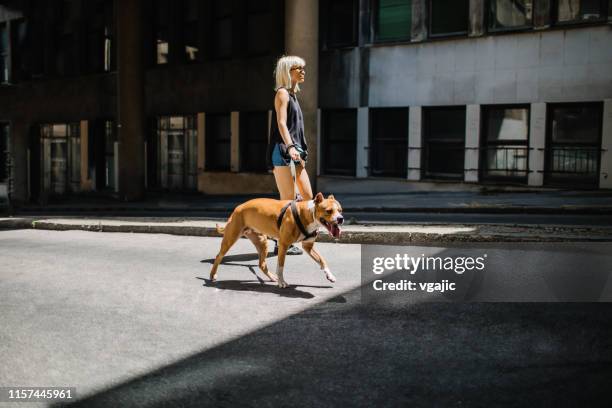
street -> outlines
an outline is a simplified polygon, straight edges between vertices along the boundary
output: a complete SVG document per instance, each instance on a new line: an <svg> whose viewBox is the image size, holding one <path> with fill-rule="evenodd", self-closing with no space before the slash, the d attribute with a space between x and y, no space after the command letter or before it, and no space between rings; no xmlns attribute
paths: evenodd
<svg viewBox="0 0 612 408"><path fill-rule="evenodd" d="M440 406L593 405L594 401L612 403L609 385L612 377L612 303L439 303L363 302L361 298L360 245L316 244L339 281L330 285L313 261L305 255L286 257L285 276L291 288L282 290L262 280L252 244L243 238L232 248L219 270L219 282L212 286L206 281L211 263L219 248L220 238L71 231L12 230L0 232L0 350L3 360L0 370L0 386L64 386L77 388L77 406L294 406L427 406L433 403ZM554 254L543 251L530 254L535 259L546 259ZM274 272L277 258L269 256L268 265Z"/></svg>

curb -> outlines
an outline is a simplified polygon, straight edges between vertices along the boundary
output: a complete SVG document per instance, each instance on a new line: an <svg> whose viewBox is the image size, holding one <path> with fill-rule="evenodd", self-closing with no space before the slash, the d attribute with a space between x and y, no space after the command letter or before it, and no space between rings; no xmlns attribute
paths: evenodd
<svg viewBox="0 0 612 408"><path fill-rule="evenodd" d="M435 232L423 232L421 227L412 228L408 227L405 231L390 231L383 228L370 227L360 230L351 230L350 227L345 228L340 239L333 239L326 233L320 233L318 242L333 242L347 244L372 244L397 245L435 243L514 242L612 242L612 229L603 230L591 228L561 227L548 226L544 227L514 227L488 228L470 225L470 226L452 226L456 230L464 229L464 231L443 233ZM19 219L2 219L0 223L0 229L32 229L56 231L77 230L95 232L148 233L203 237L221 237L213 226L200 226L134 223L105 223L101 221L95 222L61 222L45 220ZM466 227L472 229L465 232ZM422 231L413 231L418 228Z"/></svg>
<svg viewBox="0 0 612 408"><path fill-rule="evenodd" d="M612 215L612 206L601 206L597 207L581 206L541 207L519 206L494 206L441 207L374 207L370 206L358 207L344 207L344 213L358 212L363 213L454 213L477 214L545 214L557 215L570 214L599 215ZM198 213L216 212L231 213L235 207L218 207L197 208L147 207L134 208L130 207L90 207L24 207L13 211L14 215L42 214L99 213L117 212L126 215L130 213L138 214L145 213L161 213L165 212Z"/></svg>

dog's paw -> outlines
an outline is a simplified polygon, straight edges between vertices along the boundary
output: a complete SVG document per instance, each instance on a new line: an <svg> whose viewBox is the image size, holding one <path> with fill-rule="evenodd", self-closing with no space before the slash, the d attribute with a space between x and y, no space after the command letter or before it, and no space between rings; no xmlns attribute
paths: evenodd
<svg viewBox="0 0 612 408"><path fill-rule="evenodd" d="M322 270L325 274L327 280L333 283L336 282L336 278L331 272L328 267Z"/></svg>
<svg viewBox="0 0 612 408"><path fill-rule="evenodd" d="M275 274L271 273L268 273L267 275L269 279L273 282L278 282L278 278Z"/></svg>
<svg viewBox="0 0 612 408"><path fill-rule="evenodd" d="M278 280L278 287L281 288L287 288L289 286L286 281L282 280Z"/></svg>

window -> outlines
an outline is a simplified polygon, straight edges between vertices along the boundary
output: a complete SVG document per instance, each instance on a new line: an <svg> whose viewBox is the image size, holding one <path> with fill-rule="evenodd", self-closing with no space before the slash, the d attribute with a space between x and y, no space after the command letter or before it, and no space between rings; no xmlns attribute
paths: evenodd
<svg viewBox="0 0 612 408"><path fill-rule="evenodd" d="M468 29L469 0L431 0L430 5L430 35L434 36L457 35L466 34Z"/></svg>
<svg viewBox="0 0 612 408"><path fill-rule="evenodd" d="M569 104L549 105L548 114L546 154L545 173L545 181L549 184L560 184L578 186L597 187L599 180L599 173L601 150L602 118L602 103L586 103L584 104Z"/></svg>
<svg viewBox="0 0 612 408"><path fill-rule="evenodd" d="M490 31L509 29L513 29L529 27L532 25L533 11L533 0L489 0L488 5L488 26Z"/></svg>
<svg viewBox="0 0 612 408"><path fill-rule="evenodd" d="M358 0L328 0L326 4L328 9L322 11L321 18L325 25L326 39L326 46L331 48L336 47L353 46L357 44L358 10Z"/></svg>
<svg viewBox="0 0 612 408"><path fill-rule="evenodd" d="M465 107L424 108L424 142L423 159L426 178L441 178L462 179L464 174L465 129L466 125L465 119L466 113Z"/></svg>
<svg viewBox="0 0 612 408"><path fill-rule="evenodd" d="M106 0L96 0L85 4L87 15L86 62L88 72L109 72L112 68L111 63L115 62L111 59L113 31L113 2Z"/></svg>
<svg viewBox="0 0 612 408"><path fill-rule="evenodd" d="M207 170L220 170L229 171L231 159L231 139L230 114L211 114L206 116L206 167Z"/></svg>
<svg viewBox="0 0 612 408"><path fill-rule="evenodd" d="M9 32L7 23L0 23L0 83L8 83L9 81L10 60L9 57Z"/></svg>
<svg viewBox="0 0 612 408"><path fill-rule="evenodd" d="M170 30L170 5L168 0L156 0L154 6L155 19L154 22L155 50L156 54L155 58L156 64L167 64L169 61L169 48L170 44L169 40Z"/></svg>
<svg viewBox="0 0 612 408"><path fill-rule="evenodd" d="M233 16L232 3L224 0L214 0L213 7L213 22L212 26L213 34L213 58L220 59L230 58L232 55L232 46L233 42L232 37L232 22Z"/></svg>
<svg viewBox="0 0 612 408"><path fill-rule="evenodd" d="M377 176L406 177L407 173L408 137L408 108L378 108L371 110L371 119L372 123L371 128L370 155L370 175Z"/></svg>
<svg viewBox="0 0 612 408"><path fill-rule="evenodd" d="M571 23L603 20L606 16L607 12L607 0L557 0L556 5L556 21L560 23Z"/></svg>
<svg viewBox="0 0 612 408"><path fill-rule="evenodd" d="M483 108L483 121L481 143L481 173L483 179L519 179L525 182L528 170L528 160L529 144L528 140L529 130L529 107L506 107L492 106Z"/></svg>
<svg viewBox="0 0 612 408"><path fill-rule="evenodd" d="M58 35L57 39L58 43L58 51L56 55L55 64L56 73L60 76L71 76L78 73L78 68L76 36L75 30L77 18L77 2L74 0L63 0L61 4L61 10Z"/></svg>
<svg viewBox="0 0 612 408"><path fill-rule="evenodd" d="M163 189L178 190L195 190L197 186L197 131L195 114L187 116L162 116L158 118L157 124L158 134L157 146L158 156L158 183Z"/></svg>
<svg viewBox="0 0 612 408"><path fill-rule="evenodd" d="M185 56L185 61L197 61L200 59L201 49L201 37L199 31L199 7L200 1L196 0L185 0L183 11L183 37Z"/></svg>
<svg viewBox="0 0 612 408"><path fill-rule="evenodd" d="M270 54L272 41L272 32L274 25L272 21L270 0L248 0L247 9L246 39L247 51L248 55L252 56L259 55L265 55Z"/></svg>
<svg viewBox="0 0 612 408"><path fill-rule="evenodd" d="M263 172L267 172L266 156L267 152L268 136L268 112L245 112L240 114L240 171Z"/></svg>
<svg viewBox="0 0 612 408"><path fill-rule="evenodd" d="M76 192L80 191L81 176L80 161L80 124L77 122L66 124L62 123L50 124L41 126L41 135L43 147L44 191L56 194L64 194L68 192Z"/></svg>
<svg viewBox="0 0 612 408"><path fill-rule="evenodd" d="M379 0L376 2L375 17L375 41L405 40L409 40L411 35L412 7L412 0Z"/></svg>
<svg viewBox="0 0 612 408"><path fill-rule="evenodd" d="M355 176L356 172L356 151L357 129L357 114L355 109L339 109L337 110L327 110L323 112L322 135L322 173L328 175L344 175Z"/></svg>

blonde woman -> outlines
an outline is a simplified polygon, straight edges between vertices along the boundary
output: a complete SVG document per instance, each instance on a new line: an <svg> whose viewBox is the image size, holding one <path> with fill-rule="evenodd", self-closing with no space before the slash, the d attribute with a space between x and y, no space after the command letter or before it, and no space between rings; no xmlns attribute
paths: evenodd
<svg viewBox="0 0 612 408"><path fill-rule="evenodd" d="M299 84L305 81L305 62L302 58L295 56L283 56L277 62L275 72L275 89L274 110L271 123L270 138L268 148L268 167L272 169L281 200L295 200L295 185L296 185L303 200L310 200L313 196L308 174L305 170L305 162L307 155L307 146L304 133L304 124L303 115L296 95L300 91ZM286 254L294 255L301 254L301 249L291 245ZM289 166L292 159L296 170L295 184ZM275 247L275 255L278 249Z"/></svg>

